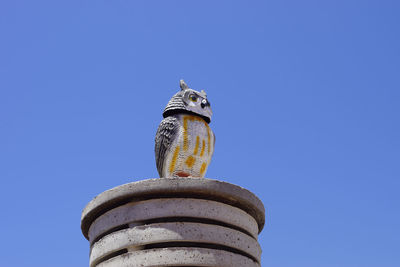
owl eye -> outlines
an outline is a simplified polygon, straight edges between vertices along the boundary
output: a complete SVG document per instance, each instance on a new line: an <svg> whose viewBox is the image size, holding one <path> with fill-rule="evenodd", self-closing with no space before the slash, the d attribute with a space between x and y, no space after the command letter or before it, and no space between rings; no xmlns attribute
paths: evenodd
<svg viewBox="0 0 400 267"><path fill-rule="evenodd" d="M189 96L189 99L194 102L197 102L198 98L196 97L198 96L193 95Z"/></svg>

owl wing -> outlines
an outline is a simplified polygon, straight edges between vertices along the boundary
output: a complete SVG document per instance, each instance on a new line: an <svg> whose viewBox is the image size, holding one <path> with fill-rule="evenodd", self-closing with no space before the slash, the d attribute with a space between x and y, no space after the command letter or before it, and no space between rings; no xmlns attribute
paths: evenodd
<svg viewBox="0 0 400 267"><path fill-rule="evenodd" d="M155 139L155 154L157 169L161 178L162 176L162 172L166 153L170 147L175 138L177 137L179 128L179 122L177 118L173 117L168 117L162 120L158 128Z"/></svg>

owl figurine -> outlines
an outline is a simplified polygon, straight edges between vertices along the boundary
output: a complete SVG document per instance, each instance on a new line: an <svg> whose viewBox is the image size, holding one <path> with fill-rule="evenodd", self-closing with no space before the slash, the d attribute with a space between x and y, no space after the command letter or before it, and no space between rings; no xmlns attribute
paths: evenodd
<svg viewBox="0 0 400 267"><path fill-rule="evenodd" d="M199 92L189 88L187 84L182 80L180 80L180 86L181 90L172 97L163 112L163 119L158 128L155 139L155 156L157 168L160 177L204 177L211 160L214 150L215 140L215 136L209 125L212 115L212 111L206 94L203 90Z"/></svg>

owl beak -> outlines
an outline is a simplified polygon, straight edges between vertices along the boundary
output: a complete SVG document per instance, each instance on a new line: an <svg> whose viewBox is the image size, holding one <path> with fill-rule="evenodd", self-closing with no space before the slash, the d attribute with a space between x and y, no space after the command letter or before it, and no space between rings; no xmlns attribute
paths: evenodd
<svg viewBox="0 0 400 267"><path fill-rule="evenodd" d="M210 106L210 103L205 99L203 99L201 103L201 107L204 108L207 106Z"/></svg>

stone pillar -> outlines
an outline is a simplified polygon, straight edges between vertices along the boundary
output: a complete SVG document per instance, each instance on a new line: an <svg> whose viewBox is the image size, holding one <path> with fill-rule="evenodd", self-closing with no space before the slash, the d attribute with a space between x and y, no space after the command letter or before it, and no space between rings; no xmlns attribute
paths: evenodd
<svg viewBox="0 0 400 267"><path fill-rule="evenodd" d="M261 249L256 239L264 226L265 218L265 212L262 202L252 193L245 189L235 185L220 181L202 178L157 178L125 184L106 191L94 198L83 210L81 221L81 227L83 234L90 242L90 267L188 266L227 267L252 267L260 266Z"/></svg>

